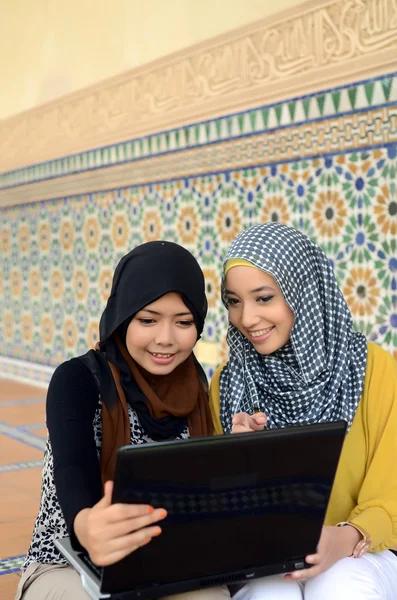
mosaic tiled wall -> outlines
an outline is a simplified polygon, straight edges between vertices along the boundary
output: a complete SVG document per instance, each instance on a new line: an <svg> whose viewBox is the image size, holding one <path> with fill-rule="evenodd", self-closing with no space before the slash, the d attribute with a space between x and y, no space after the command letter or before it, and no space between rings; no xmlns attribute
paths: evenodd
<svg viewBox="0 0 397 600"><path fill-rule="evenodd" d="M79 155L68 159L0 176L0 187L10 189L19 183L65 175L71 171L95 168L95 160L103 161L96 166L136 160L124 153L127 147L139 149L149 168L131 172L131 184L117 189L5 208L0 211L0 354L32 363L53 366L68 357L85 352L97 339L99 318L109 291L113 269L120 256L139 243L160 238L181 242L195 254L204 268L210 309L203 339L217 344L220 361L226 357L224 338L227 317L219 298L220 265L227 246L241 229L259 221L278 220L302 229L322 246L333 262L336 274L354 317L356 327L397 356L397 78L393 75L374 80L199 124L179 130ZM134 183L138 176L145 183Z"/></svg>

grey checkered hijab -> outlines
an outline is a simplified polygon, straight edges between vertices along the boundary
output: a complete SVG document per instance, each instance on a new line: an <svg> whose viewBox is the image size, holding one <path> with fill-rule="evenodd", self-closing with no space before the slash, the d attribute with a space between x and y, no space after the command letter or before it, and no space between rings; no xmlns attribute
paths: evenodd
<svg viewBox="0 0 397 600"><path fill-rule="evenodd" d="M321 249L301 232L278 223L264 223L245 230L235 239L224 260L243 259L274 277L280 288L288 305L294 313L294 324L289 342L281 349L268 356L259 354L248 340L231 324L227 336L231 356L220 377L220 414L224 432L231 432L232 416L239 412L253 413L256 409L265 412L268 418L267 427L272 428L332 421L343 419L351 426L362 393L366 366L367 343L363 334L353 332L351 314L337 284L331 264ZM225 305L226 299L222 291Z"/></svg>

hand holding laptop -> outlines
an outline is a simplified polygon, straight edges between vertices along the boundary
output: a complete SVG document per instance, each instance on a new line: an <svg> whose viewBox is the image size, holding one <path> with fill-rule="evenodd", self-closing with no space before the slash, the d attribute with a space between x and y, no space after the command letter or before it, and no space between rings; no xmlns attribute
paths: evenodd
<svg viewBox="0 0 397 600"><path fill-rule="evenodd" d="M264 427L267 421L267 416L262 412L258 412L251 415L245 412L241 412L233 415L232 426L232 433L244 433L263 430Z"/></svg>
<svg viewBox="0 0 397 600"><path fill-rule="evenodd" d="M161 534L161 528L154 524L167 517L167 512L161 508L155 509L149 505L127 504L112 504L113 482L108 481L105 485L103 498L93 507L84 509L77 514L74 523L74 530L79 541L88 552L92 561L99 566L104 566L113 564L151 541L155 537Z"/></svg>
<svg viewBox="0 0 397 600"><path fill-rule="evenodd" d="M284 575L284 579L290 579L301 580L313 577L329 569L339 560L347 557L352 556L353 550L357 544L361 537L358 531L353 526L339 527L324 526L322 532L318 546L317 553L306 556L306 561L311 567L297 571Z"/></svg>

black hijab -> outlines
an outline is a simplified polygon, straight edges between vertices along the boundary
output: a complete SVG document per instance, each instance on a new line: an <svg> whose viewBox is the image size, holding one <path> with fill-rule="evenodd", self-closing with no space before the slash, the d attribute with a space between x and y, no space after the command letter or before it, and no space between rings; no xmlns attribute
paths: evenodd
<svg viewBox="0 0 397 600"><path fill-rule="evenodd" d="M202 332L207 311L207 302L205 294L205 282L201 268L191 253L176 243L164 241L155 241L138 246L121 259L115 271L110 295L100 321L100 339L99 348L106 357L120 372L120 382L128 403L137 414L144 430L154 440L170 439L180 434L186 426L187 419L171 415L157 419L150 414L147 399L137 384L125 359L120 350L120 340L124 345L127 328L134 315L147 305L172 292L180 294L186 306L192 313L199 338ZM111 398L110 403L118 401L118 395L113 388L106 393ZM153 383L157 376L149 375ZM157 377L173 377L172 373L168 376Z"/></svg>

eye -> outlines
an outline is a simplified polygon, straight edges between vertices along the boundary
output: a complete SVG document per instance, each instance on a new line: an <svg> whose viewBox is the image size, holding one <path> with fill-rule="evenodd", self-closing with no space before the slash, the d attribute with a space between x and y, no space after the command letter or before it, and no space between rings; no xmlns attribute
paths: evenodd
<svg viewBox="0 0 397 600"><path fill-rule="evenodd" d="M141 324L146 325L150 325L156 322L154 321L156 320L149 318L139 318L138 320Z"/></svg>
<svg viewBox="0 0 397 600"><path fill-rule="evenodd" d="M263 303L267 303L271 301L272 300L274 296L262 296L257 299L257 302Z"/></svg>
<svg viewBox="0 0 397 600"><path fill-rule="evenodd" d="M227 307L232 306L236 306L239 302L240 301L236 298L229 297L227 298L226 299L226 303Z"/></svg>
<svg viewBox="0 0 397 600"><path fill-rule="evenodd" d="M178 325L180 325L184 327L189 327L193 325L194 325L194 320L184 320L182 321L178 321Z"/></svg>

